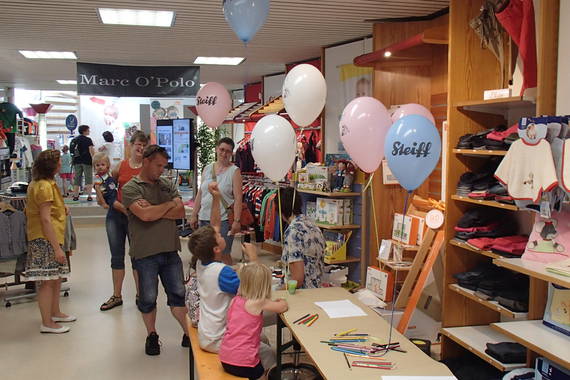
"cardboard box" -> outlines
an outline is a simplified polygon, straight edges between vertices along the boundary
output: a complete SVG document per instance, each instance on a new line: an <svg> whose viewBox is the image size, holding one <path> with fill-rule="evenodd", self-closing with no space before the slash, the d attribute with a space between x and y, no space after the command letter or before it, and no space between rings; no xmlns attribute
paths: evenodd
<svg viewBox="0 0 570 380"><path fill-rule="evenodd" d="M334 226L343 225L344 221L344 201L341 199L337 199L317 198L317 204L316 208L317 218L317 222L323 224Z"/></svg>
<svg viewBox="0 0 570 380"><path fill-rule="evenodd" d="M343 213L344 215L344 220L343 224L345 225L349 225L353 224L354 219L353 214L353 200L351 199L344 199L343 203L344 209Z"/></svg>
<svg viewBox="0 0 570 380"><path fill-rule="evenodd" d="M329 171L329 167L320 165L307 164L306 169L309 177L309 181L314 183L323 182L329 182L330 176Z"/></svg>
<svg viewBox="0 0 570 380"><path fill-rule="evenodd" d="M394 216L392 236L393 240L399 241L406 245L416 245L418 236L419 224L420 224L419 220L420 218L412 216L406 215L402 218L402 214L396 213L395 212Z"/></svg>
<svg viewBox="0 0 570 380"><path fill-rule="evenodd" d="M313 221L316 221L317 219L317 202L307 202L306 205L306 216Z"/></svg>
<svg viewBox="0 0 570 380"><path fill-rule="evenodd" d="M420 246L422 242L428 227L427 226L425 222L425 218L424 218L417 216L413 216L413 217L418 219L418 230L416 242L415 244Z"/></svg>
<svg viewBox="0 0 570 380"><path fill-rule="evenodd" d="M377 297L386 302L392 302L394 281L392 272L386 271L374 266L370 266L367 268L366 283L366 288L373 292Z"/></svg>

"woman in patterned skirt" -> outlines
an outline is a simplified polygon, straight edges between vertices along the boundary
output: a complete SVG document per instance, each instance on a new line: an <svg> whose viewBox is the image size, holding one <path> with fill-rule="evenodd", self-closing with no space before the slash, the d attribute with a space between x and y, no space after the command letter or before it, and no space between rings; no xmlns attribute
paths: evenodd
<svg viewBox="0 0 570 380"><path fill-rule="evenodd" d="M32 170L32 181L28 187L26 208L27 226L28 250L25 276L30 281L35 281L39 282L37 298L42 321L39 332L46 333L64 333L70 331L69 327L58 324L58 322L73 322L77 318L62 313L59 306L60 300L61 279L67 277L70 271L66 256L61 246L64 242L67 208L64 203L61 193L54 179L61 167L60 152L56 150L44 150L34 162Z"/></svg>

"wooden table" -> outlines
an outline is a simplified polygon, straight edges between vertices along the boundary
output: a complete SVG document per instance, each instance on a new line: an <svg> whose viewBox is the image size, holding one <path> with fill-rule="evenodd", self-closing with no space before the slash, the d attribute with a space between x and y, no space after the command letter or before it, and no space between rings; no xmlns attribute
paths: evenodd
<svg viewBox="0 0 570 380"><path fill-rule="evenodd" d="M361 302L353 295L343 288L333 287L334 288L302 289L291 295L284 291L275 292L274 297L285 298L289 304L289 311L280 315L277 328L277 350L278 372L280 372L281 356L284 347L281 331L283 327L288 327L296 340L315 363L317 368L323 377L328 380L345 380L351 378L361 380L373 379L377 380L385 376L452 376L450 370L444 365L434 360L424 353L394 328L392 335L392 342L400 342L400 348L407 353L391 351L383 356L386 360L397 364L394 370L384 370L354 367L349 369L342 353L331 350L328 345L320 342L328 339L335 334L354 328L358 329L355 333L367 333L388 342L389 323ZM360 317L338 318L332 319L324 311L313 302L342 300L347 299L362 309L368 315ZM310 327L291 323L307 313L319 313L319 319ZM363 358L349 357L351 363L355 360L370 360Z"/></svg>

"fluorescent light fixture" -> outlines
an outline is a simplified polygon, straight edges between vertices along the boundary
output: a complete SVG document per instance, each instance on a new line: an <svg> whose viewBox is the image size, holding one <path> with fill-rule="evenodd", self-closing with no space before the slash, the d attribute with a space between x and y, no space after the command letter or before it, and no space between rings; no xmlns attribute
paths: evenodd
<svg viewBox="0 0 570 380"><path fill-rule="evenodd" d="M64 85L76 85L77 83L77 81L75 80L57 80L58 83Z"/></svg>
<svg viewBox="0 0 570 380"><path fill-rule="evenodd" d="M242 63L245 59L244 57L202 57L200 56L195 59L194 64L213 65L238 65Z"/></svg>
<svg viewBox="0 0 570 380"><path fill-rule="evenodd" d="M391 57L392 53L390 51L386 51L384 54L384 57Z"/></svg>
<svg viewBox="0 0 570 380"><path fill-rule="evenodd" d="M98 8L98 13L103 24L126 25L164 27L172 27L174 23L174 11L168 11L142 10L124 9Z"/></svg>
<svg viewBox="0 0 570 380"><path fill-rule="evenodd" d="M37 51L19 50L20 53L25 57L29 59L77 59L77 55L73 52L69 52L47 51Z"/></svg>

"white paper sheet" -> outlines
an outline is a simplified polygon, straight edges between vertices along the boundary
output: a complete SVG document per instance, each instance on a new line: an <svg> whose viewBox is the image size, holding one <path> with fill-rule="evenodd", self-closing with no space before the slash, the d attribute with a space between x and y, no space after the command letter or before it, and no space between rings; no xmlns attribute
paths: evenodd
<svg viewBox="0 0 570 380"><path fill-rule="evenodd" d="M367 315L361 308L357 306L349 300L341 300L337 301L315 302L316 305L324 310L330 318L341 318L352 317L365 316Z"/></svg>

